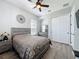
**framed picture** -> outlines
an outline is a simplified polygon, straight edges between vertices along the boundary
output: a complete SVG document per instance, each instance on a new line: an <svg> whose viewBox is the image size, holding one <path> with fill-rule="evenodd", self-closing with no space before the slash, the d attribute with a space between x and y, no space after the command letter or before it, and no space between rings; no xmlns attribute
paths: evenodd
<svg viewBox="0 0 79 59"><path fill-rule="evenodd" d="M18 22L22 24L25 23L25 17L21 15L17 15L17 17L16 17Z"/></svg>

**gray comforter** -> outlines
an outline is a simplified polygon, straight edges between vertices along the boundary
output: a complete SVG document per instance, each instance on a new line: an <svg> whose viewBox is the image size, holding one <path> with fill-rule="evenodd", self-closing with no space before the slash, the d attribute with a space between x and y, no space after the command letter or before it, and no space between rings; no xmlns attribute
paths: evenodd
<svg viewBox="0 0 79 59"><path fill-rule="evenodd" d="M43 52L43 51L48 49L49 47L49 40L48 39L44 37L34 36L27 35L23 34L25 35L17 35L13 37L13 45L15 49L18 53L21 58L24 59L36 59L33 57L39 56L37 55L41 55L39 54Z"/></svg>

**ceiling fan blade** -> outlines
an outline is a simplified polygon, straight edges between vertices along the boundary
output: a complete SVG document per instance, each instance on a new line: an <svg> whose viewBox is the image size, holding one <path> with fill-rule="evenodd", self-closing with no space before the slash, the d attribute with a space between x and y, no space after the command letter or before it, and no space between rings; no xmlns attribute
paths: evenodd
<svg viewBox="0 0 79 59"><path fill-rule="evenodd" d="M49 5L40 5L43 7L49 7Z"/></svg>
<svg viewBox="0 0 79 59"><path fill-rule="evenodd" d="M40 0L37 0L37 2L40 2Z"/></svg>
<svg viewBox="0 0 79 59"><path fill-rule="evenodd" d="M37 8L37 4L36 6L33 8Z"/></svg>
<svg viewBox="0 0 79 59"><path fill-rule="evenodd" d="M44 2L42 1L44 0L40 0L40 3Z"/></svg>
<svg viewBox="0 0 79 59"><path fill-rule="evenodd" d="M39 8L40 13L41 12L41 8Z"/></svg>

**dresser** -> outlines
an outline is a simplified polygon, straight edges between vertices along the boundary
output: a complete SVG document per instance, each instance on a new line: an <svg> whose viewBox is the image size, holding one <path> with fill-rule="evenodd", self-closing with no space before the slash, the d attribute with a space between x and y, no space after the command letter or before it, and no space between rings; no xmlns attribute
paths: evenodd
<svg viewBox="0 0 79 59"><path fill-rule="evenodd" d="M11 44L10 40L3 40L5 41L0 41L0 53L2 53L9 50L11 48Z"/></svg>
<svg viewBox="0 0 79 59"><path fill-rule="evenodd" d="M48 33L46 32L40 32L39 31L38 36L48 37Z"/></svg>

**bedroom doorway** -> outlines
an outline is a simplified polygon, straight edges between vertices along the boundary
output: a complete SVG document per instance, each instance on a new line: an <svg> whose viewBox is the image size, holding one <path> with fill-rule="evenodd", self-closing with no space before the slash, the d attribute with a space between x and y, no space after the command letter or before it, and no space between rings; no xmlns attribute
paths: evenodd
<svg viewBox="0 0 79 59"><path fill-rule="evenodd" d="M31 35L37 35L37 20L31 19Z"/></svg>

